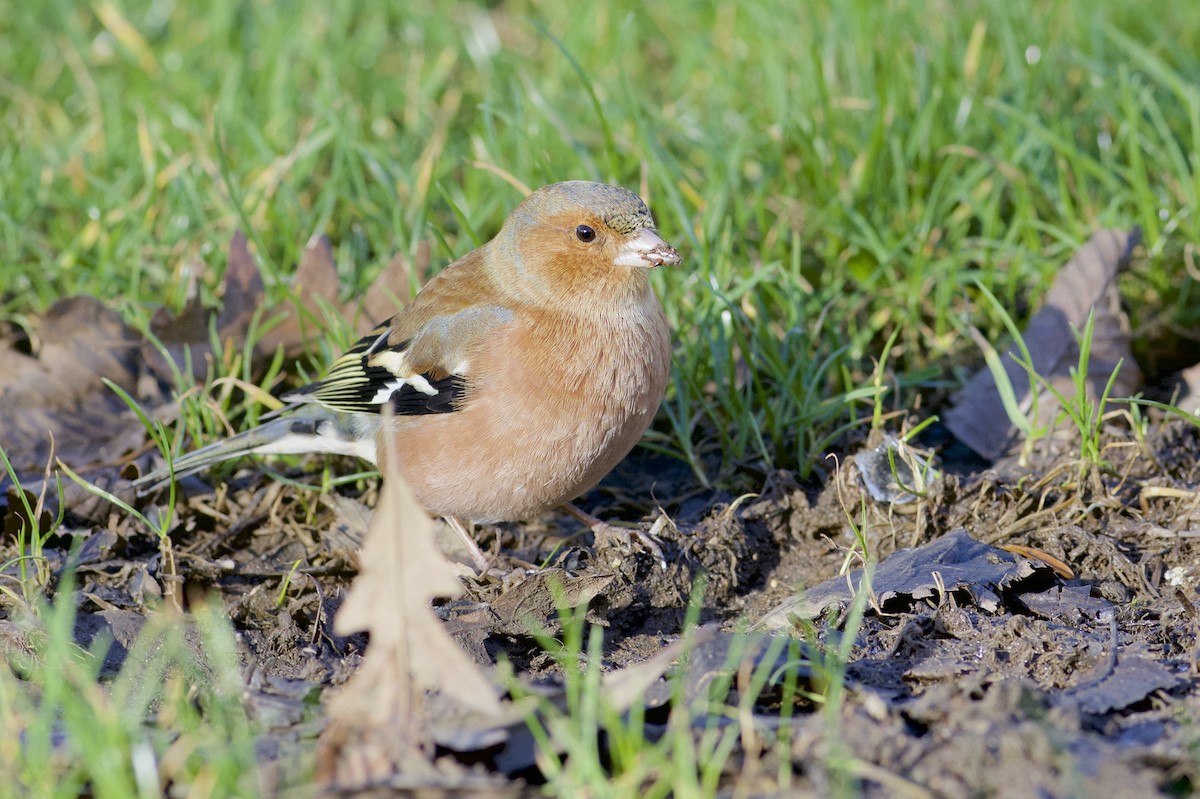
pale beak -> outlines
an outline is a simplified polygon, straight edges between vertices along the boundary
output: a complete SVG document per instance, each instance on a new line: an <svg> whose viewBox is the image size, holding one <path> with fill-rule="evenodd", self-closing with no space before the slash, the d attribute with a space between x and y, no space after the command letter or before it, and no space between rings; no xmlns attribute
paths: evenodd
<svg viewBox="0 0 1200 799"><path fill-rule="evenodd" d="M614 260L616 266L651 268L662 265L679 265L683 260L678 252L672 247L652 228L641 228L625 242Z"/></svg>

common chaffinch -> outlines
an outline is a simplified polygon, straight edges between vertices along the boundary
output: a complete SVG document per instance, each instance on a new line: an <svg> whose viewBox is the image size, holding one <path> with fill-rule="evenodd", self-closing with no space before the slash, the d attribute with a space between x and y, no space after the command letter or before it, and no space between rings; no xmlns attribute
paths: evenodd
<svg viewBox="0 0 1200 799"><path fill-rule="evenodd" d="M580 180L549 185L532 193L510 213L496 237L442 270L399 313L370 332L333 363L326 378L283 396L289 406L269 422L186 455L136 481L140 494L169 481L244 454L293 454L318 452L353 455L378 465L385 450L378 437L393 435L399 473L428 512L443 516L461 536L481 570L487 563L470 533L472 523L523 520L560 505L591 525L599 537L616 530L571 506L569 501L594 487L637 443L659 408L669 376L670 334L663 310L647 279L648 268L682 262L679 253L658 234L649 209L637 195L623 188ZM384 406L393 413L385 425Z"/></svg>

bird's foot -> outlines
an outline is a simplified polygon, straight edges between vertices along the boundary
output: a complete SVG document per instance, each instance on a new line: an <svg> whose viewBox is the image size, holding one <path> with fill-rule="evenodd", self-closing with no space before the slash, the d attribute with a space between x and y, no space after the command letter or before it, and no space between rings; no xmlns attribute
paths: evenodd
<svg viewBox="0 0 1200 799"><path fill-rule="evenodd" d="M458 534L467 551L471 557L478 575L485 575L493 562L483 552L475 541L472 533L474 525L464 520L452 516L446 517L446 521L454 532Z"/></svg>

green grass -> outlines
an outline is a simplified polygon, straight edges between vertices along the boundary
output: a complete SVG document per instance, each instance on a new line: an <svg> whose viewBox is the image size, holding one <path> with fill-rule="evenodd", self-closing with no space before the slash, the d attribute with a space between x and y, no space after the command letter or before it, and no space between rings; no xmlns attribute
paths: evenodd
<svg viewBox="0 0 1200 799"><path fill-rule="evenodd" d="M195 795L230 796L260 796L266 787L255 761L254 730L241 701L242 683L233 632L220 613L201 603L186 621L168 610L151 615L130 648L120 672L98 680L110 640L100 635L88 651L75 646L71 635L75 611L69 580L58 602L36 608L36 615L23 618L20 625L27 633L28 651L7 646L0 670L0 768L6 776L0 785L0 797L72 798L77 796L149 798L162 796L168 787Z"/></svg>
<svg viewBox="0 0 1200 799"><path fill-rule="evenodd" d="M156 307L181 308L190 279L215 303L229 237L244 229L268 280L268 308L287 299L289 274L311 235L329 235L346 295L364 288L397 251L412 257L429 241L437 268L491 236L521 195L505 176L532 187L560 179L592 177L641 191L687 263L653 273L676 333L675 380L648 445L679 456L708 482L745 482L738 467L754 460L807 473L851 429L870 427L879 407L907 410L922 396L938 399L983 361L964 325L1000 342L1006 326L979 288L983 286L1021 321L1057 268L1097 227L1142 225L1149 258L1122 279L1143 353L1197 324L1197 285L1185 268L1185 245L1200 238L1200 17L1185 0L1147 6L1132 0L1002 3L833 2L506 3L502 7L424 0L386 5L217 0L206 4L109 0L32 4L0 0L0 320L20 325L65 294L95 294L143 325ZM253 411L226 392L216 396L217 416L184 419L194 433L220 435L224 421ZM248 377L236 344L211 378ZM883 381L874 362L892 338ZM333 352L323 351L306 368L316 370Z"/></svg>
<svg viewBox="0 0 1200 799"><path fill-rule="evenodd" d="M593 5L509 4L499 12L468 4L412 3L353 11L301 3L51 3L36 13L17 3L0 3L0 129L0 258L3 262L3 315L18 320L67 293L94 293L142 319L159 303L178 308L193 274L208 296L219 283L225 244L235 229L246 229L267 276L272 303L284 299L289 271L312 234L330 235L347 294L363 287L397 250L412 256L429 240L438 267L489 237L521 195L497 170L531 187L572 176L618 182L646 193L665 232L687 255L686 267L656 276L677 335L676 382L655 441L715 480L749 457L806 470L845 426L872 405L870 359L895 330L896 407L907 407L916 393L955 384L946 358L977 357L960 324L965 314L987 334L1003 334L1000 318L977 302L977 280L1009 306L1044 287L1053 269L1097 226L1142 224L1155 264L1126 281L1152 304L1135 321L1156 329L1195 322L1194 282L1184 276L1182 246L1198 237L1200 19L1184 11L1147 15L1138 3L1074 1L1017 9L1006 4L828 3ZM721 455L718 474L698 461L707 451Z"/></svg>
<svg viewBox="0 0 1200 799"><path fill-rule="evenodd" d="M685 650L678 666L666 675L670 698L666 721L648 722L645 707L636 701L630 708L614 705L625 691L603 685L603 627L585 622L586 609L560 610L561 642L535 630L535 637L561 670L564 698L558 704L544 697L526 721L539 748L538 767L546 779L546 796L647 797L714 797L730 773L761 791L787 792L794 780L791 729L786 722L772 729L753 720L773 706L785 722L803 714L822 713L828 758L806 767L823 772L836 797L853 796L865 765L847 751L839 724L846 694L846 669L867 607L872 569L867 570L841 630L799 619L796 637L737 632L727 642L723 664L703 660L703 667L688 666L693 653ZM694 634L705 584L700 580L689 603L685 628ZM690 647L698 636L686 635Z"/></svg>

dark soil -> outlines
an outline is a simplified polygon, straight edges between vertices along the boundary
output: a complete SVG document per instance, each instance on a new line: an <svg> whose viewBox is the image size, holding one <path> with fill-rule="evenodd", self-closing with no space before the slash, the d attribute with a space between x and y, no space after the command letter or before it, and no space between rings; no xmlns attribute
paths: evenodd
<svg viewBox="0 0 1200 799"><path fill-rule="evenodd" d="M679 636L696 579L706 577L701 619L731 631L759 621L797 591L838 577L856 540L849 519L864 532L871 558L884 562L897 549L921 546L959 528L978 543L1032 547L1068 565L1075 576L1058 576L1041 563L1019 587L899 593L869 607L856 632L841 703L825 709L798 701L789 720L788 748L769 745L778 733L778 696L764 693L755 710L766 743L730 758L725 786L741 795L769 795L781 789L779 774L791 774L788 792L826 796L842 788L868 796L1183 796L1200 786L1200 620L1196 576L1200 569L1200 428L1178 420L1155 422L1143 442L1124 429L1107 430L1106 467L1090 469L1062 456L1023 468L1009 460L984 469L945 453L942 478L917 503L889 506L866 500L849 452L841 469L822 484L801 485L785 471L767 475L757 495L740 497L705 491L675 462L643 455L632 459L580 505L605 518L641 522L663 542L666 569L635 545L593 551L590 534L559 515L480 531L482 548L499 553L494 572L467 580L468 596L439 608L462 644L480 661L503 655L536 678L555 680L555 664L502 609L536 566L559 567L605 631L606 668L639 663ZM240 636L250 709L267 729L260 752L284 783L309 767L321 723L312 698L352 674L367 642L333 634L332 619L356 571L355 550L374 498L369 483L361 495L315 496L273 481L249 467L214 493L195 480L171 536L184 603L219 594ZM117 642L107 668L116 670L148 607L162 600L166 575L157 541L114 516L110 525L69 525L52 546L52 566L61 570L77 538L80 602L77 635L84 644L104 630ZM834 640L847 615L829 612L795 629L813 641ZM488 625L473 622L482 603L497 609ZM0 563L12 555L12 540L4 540Z"/></svg>

